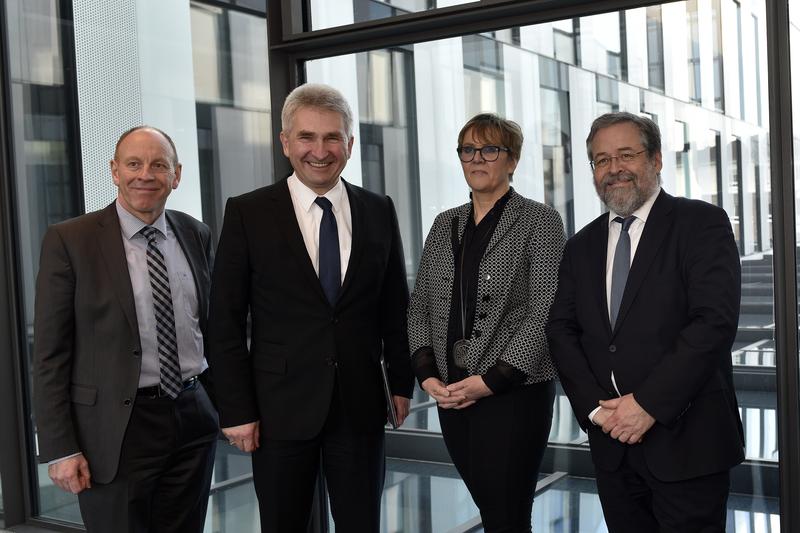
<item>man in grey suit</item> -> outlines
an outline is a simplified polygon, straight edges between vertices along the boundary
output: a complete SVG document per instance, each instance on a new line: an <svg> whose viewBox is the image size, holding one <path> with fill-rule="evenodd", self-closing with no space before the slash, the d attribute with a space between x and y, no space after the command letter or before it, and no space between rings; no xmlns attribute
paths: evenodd
<svg viewBox="0 0 800 533"><path fill-rule="evenodd" d="M82 516L88 532L199 532L203 530L218 427L217 413L198 378L206 369L205 334L212 247L208 226L183 213L164 209L167 197L180 183L181 169L173 141L161 130L141 125L121 135L110 163L113 180L118 189L117 200L104 209L51 226L44 237L37 281L34 328L34 397L40 460L49 463L48 474L58 487L78 495Z"/></svg>

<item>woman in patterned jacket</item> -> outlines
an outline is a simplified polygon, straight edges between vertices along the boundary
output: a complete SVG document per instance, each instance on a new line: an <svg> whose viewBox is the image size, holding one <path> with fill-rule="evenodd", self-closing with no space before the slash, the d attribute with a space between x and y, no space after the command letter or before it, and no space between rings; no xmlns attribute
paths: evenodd
<svg viewBox="0 0 800 533"><path fill-rule="evenodd" d="M459 134L457 151L471 195L471 202L444 212L436 218L426 240L409 309L409 339L415 373L423 389L437 402L443 438L455 465L480 511L485 532L531 532L531 513L535 487L552 420L555 370L548 351L544 329L557 281L557 271L565 240L562 221L556 210L517 194L509 184L520 157L523 135L517 124L493 114L479 114L466 123Z"/></svg>

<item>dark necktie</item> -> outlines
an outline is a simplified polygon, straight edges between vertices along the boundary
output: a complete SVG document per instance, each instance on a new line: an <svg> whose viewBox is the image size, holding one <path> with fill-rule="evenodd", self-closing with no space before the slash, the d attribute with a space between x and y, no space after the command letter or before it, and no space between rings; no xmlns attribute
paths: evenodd
<svg viewBox="0 0 800 533"><path fill-rule="evenodd" d="M317 197L315 202L323 211L319 233L319 278L324 292L330 304L335 306L341 283L341 266L337 223L332 208L332 204L326 197Z"/></svg>
<svg viewBox="0 0 800 533"><path fill-rule="evenodd" d="M147 240L147 261L155 315L160 372L160 385L165 394L171 398L176 398L182 390L182 380L178 355L175 322L168 274L163 254L157 245L156 237L159 231L151 226L146 226L140 231Z"/></svg>
<svg viewBox="0 0 800 533"><path fill-rule="evenodd" d="M610 311L610 322L612 329L614 328L622 299L630 267L630 258L631 248L630 237L628 231L632 222L637 218L634 216L630 216L626 218L616 217L613 221L621 224L621 229L619 239L615 251L612 270Z"/></svg>

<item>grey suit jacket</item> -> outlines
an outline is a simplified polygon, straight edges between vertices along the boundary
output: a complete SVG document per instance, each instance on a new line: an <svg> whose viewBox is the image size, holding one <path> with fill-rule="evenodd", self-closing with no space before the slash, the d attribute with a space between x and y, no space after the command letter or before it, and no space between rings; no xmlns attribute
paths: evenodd
<svg viewBox="0 0 800 533"><path fill-rule="evenodd" d="M81 451L89 463L93 480L102 483L110 482L116 475L122 442L136 395L141 362L141 350L134 301L116 208L113 203L106 208L51 226L44 236L37 279L34 326L34 407L38 431L39 459L43 463ZM169 210L165 214L179 242L194 275L200 308L201 328L205 334L212 255L211 233L206 225L183 213Z"/></svg>
<svg viewBox="0 0 800 533"><path fill-rule="evenodd" d="M500 359L527 374L526 384L555 379L556 373L550 357L544 330L557 281L557 271L565 240L562 222L558 211L513 192L490 240L480 264L475 325L468 352L469 374L482 375ZM447 333L454 273L454 262L452 240L452 224L457 224L459 239L463 236L470 210L468 203L444 212L437 216L426 240L408 313L409 347L412 354L422 347L433 347L440 378L447 384Z"/></svg>

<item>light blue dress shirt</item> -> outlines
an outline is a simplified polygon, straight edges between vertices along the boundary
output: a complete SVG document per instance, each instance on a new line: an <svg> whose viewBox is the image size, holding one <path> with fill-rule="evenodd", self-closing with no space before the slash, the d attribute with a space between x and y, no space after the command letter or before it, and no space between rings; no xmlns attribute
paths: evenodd
<svg viewBox="0 0 800 533"><path fill-rule="evenodd" d="M200 327L199 304L196 285L190 266L173 231L163 212L151 226L161 232L157 237L158 246L165 258L169 278L175 321L179 360L183 381L196 376L206 369L208 365L204 357L203 337ZM139 231L147 225L126 210L117 201L116 206L119 217L122 237L134 299L140 339L142 361L139 382L139 388L160 384L156 323L146 253L147 240Z"/></svg>

